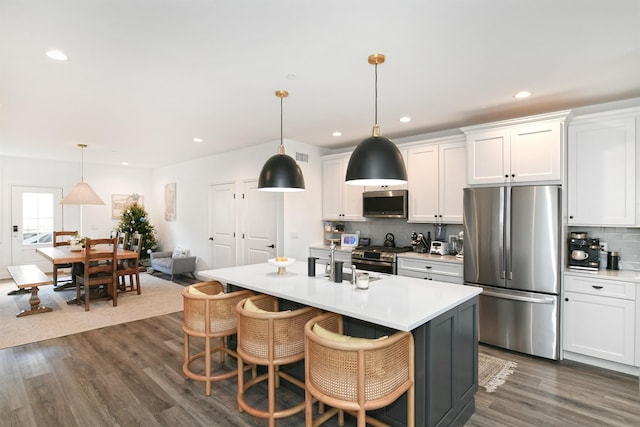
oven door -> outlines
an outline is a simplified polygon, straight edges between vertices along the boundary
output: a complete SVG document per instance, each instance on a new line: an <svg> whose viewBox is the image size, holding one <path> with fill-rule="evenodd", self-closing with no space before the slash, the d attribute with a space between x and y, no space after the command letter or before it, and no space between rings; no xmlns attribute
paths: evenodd
<svg viewBox="0 0 640 427"><path fill-rule="evenodd" d="M365 270L389 274L396 274L395 269L395 263L391 262L387 262L376 260L369 260L352 258L351 262L353 267L359 270Z"/></svg>

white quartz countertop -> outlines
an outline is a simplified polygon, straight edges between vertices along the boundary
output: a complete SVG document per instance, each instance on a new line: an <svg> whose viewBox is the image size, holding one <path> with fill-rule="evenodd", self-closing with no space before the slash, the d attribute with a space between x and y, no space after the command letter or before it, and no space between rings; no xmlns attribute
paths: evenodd
<svg viewBox="0 0 640 427"><path fill-rule="evenodd" d="M463 264L463 259L455 256L456 255L440 255L425 253L421 253L415 252L409 251L411 252L401 252L397 254L397 257L422 259L431 261L448 262L448 263ZM330 250L330 245L316 244L314 245L310 245L310 248L326 250ZM336 251L350 252L355 248L351 247L346 247L336 246Z"/></svg>
<svg viewBox="0 0 640 427"><path fill-rule="evenodd" d="M277 268L267 263L248 265L197 272L200 276L289 300L398 330L410 331L481 293L482 288L434 281L428 281L400 276L379 275L379 279L370 281L369 289L365 290L358 289L346 281L339 283L331 282L324 276L323 266L318 265L316 269L317 277L307 277L307 262L298 261L287 267L286 275L277 275ZM372 277L378 273L370 273Z"/></svg>
<svg viewBox="0 0 640 427"><path fill-rule="evenodd" d="M314 244L316 245L311 245L309 246L310 248L326 250L330 250L330 245L320 244ZM347 246L343 247L339 245L336 245L335 249L338 251L351 252L354 248L355 247Z"/></svg>
<svg viewBox="0 0 640 427"><path fill-rule="evenodd" d="M398 258L408 258L421 259L431 261L445 262L457 264L463 264L463 258L456 257L455 255L441 255L425 253L411 252L405 252L399 253L397 255Z"/></svg>
<svg viewBox="0 0 640 427"><path fill-rule="evenodd" d="M606 270L606 269L591 271L593 270L585 270L566 268L564 272L567 275L590 277L596 277L599 279L616 280L623 281L640 283L640 271L628 270Z"/></svg>

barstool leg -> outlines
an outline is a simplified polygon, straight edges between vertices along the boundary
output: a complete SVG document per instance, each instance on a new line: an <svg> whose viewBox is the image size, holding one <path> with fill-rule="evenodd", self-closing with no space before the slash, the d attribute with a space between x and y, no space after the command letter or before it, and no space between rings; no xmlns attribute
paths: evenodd
<svg viewBox="0 0 640 427"><path fill-rule="evenodd" d="M243 359L238 355L237 361L238 375L237 398L238 404L238 408L239 412L244 412L239 403L243 394L244 390L244 372Z"/></svg>
<svg viewBox="0 0 640 427"><path fill-rule="evenodd" d="M184 334L184 365L182 366L187 366L189 359L189 335L185 333ZM187 379L189 378L185 373L185 378ZM183 374L184 372L184 367L183 369Z"/></svg>
<svg viewBox="0 0 640 427"><path fill-rule="evenodd" d="M275 421L274 417L275 409L275 390L277 378L275 372L276 368L273 364L269 364L268 369L268 400L269 422L269 427L275 427Z"/></svg>
<svg viewBox="0 0 640 427"><path fill-rule="evenodd" d="M210 337L206 336L205 339L205 374L206 378L205 382L206 386L205 385L206 390L205 391L207 396L211 396L211 348Z"/></svg>

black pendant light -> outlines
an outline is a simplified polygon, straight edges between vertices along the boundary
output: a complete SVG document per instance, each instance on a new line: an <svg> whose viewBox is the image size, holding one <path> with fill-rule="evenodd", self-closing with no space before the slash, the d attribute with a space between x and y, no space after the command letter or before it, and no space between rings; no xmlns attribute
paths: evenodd
<svg viewBox="0 0 640 427"><path fill-rule="evenodd" d="M368 57L368 63L375 65L375 122L373 129L372 136L362 141L353 152L349 161L346 173L346 183L353 185L386 186L403 184L407 182L407 173L403 157L396 145L388 139L381 136L377 118L377 66L385 61L384 54L373 54Z"/></svg>
<svg viewBox="0 0 640 427"><path fill-rule="evenodd" d="M280 98L281 104L281 142L278 153L269 158L265 163L259 176L258 185L258 189L262 191L281 192L289 192L304 191L305 187L304 178L301 169L295 160L291 157L285 154L285 149L283 143L283 98L288 96L287 90L279 90L275 92L276 96Z"/></svg>

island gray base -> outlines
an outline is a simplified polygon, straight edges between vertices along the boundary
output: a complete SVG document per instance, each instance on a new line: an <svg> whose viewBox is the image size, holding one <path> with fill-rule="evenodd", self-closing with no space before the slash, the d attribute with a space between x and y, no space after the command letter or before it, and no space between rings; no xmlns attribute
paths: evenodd
<svg viewBox="0 0 640 427"><path fill-rule="evenodd" d="M474 298L444 313L436 318L412 331L415 342L415 364L416 386L415 390L416 412L416 426L463 426L475 411L474 395L478 388L478 338L477 334L478 298ZM374 338L395 333L392 329L350 318L345 318L345 333L350 335ZM375 417L393 426L406 426L406 395L391 405L376 412Z"/></svg>
<svg viewBox="0 0 640 427"><path fill-rule="evenodd" d="M415 396L415 416L416 426L463 426L475 411L474 395L478 388L478 297L476 296L413 330L415 345L415 375L416 379ZM395 330L368 322L344 316L345 333L354 336L373 338L394 334ZM407 400L405 395L387 407L377 411L371 415L390 425L401 427L407 425ZM300 363L282 367L282 369L304 381L304 363ZM300 304L282 299L280 305L281 310L299 308Z"/></svg>

